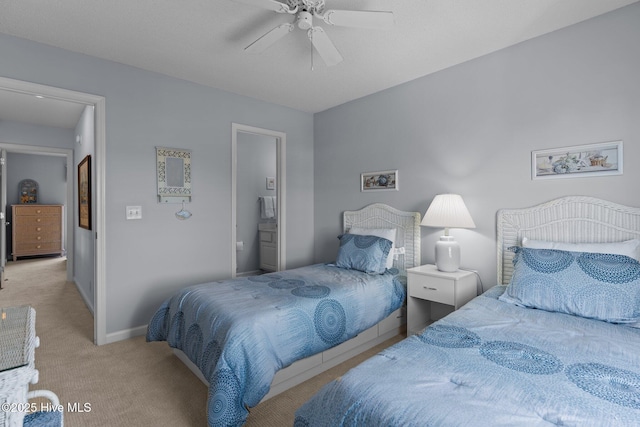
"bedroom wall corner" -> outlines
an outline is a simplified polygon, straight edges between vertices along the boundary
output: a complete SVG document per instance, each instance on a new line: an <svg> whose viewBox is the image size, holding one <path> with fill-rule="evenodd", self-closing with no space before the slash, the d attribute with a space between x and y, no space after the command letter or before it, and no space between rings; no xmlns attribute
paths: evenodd
<svg viewBox="0 0 640 427"><path fill-rule="evenodd" d="M476 224L477 229L455 229L451 231L462 247L462 266L479 271L486 289L496 283L496 211L501 208L527 207L565 195L588 195L631 206L640 206L640 197L635 188L640 179L640 169L634 166L634 159L640 158L640 122L634 119L640 115L640 91L636 70L640 69L640 50L636 47L640 36L640 2L626 7L334 108L316 114L314 123L315 207L315 250L317 262L329 261L335 258L342 211L360 208L373 202L382 202L403 210L416 210L423 215L435 195L448 192L461 194ZM624 140L625 175L536 181L531 180L531 152L535 150L610 141ZM399 169L399 191L363 193L359 191L359 173L387 169ZM434 244L443 230L422 227L422 263L434 263Z"/></svg>

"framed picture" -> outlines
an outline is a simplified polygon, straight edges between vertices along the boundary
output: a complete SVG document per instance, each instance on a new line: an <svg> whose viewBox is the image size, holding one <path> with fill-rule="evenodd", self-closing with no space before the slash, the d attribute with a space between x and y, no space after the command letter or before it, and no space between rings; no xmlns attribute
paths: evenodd
<svg viewBox="0 0 640 427"><path fill-rule="evenodd" d="M398 170L386 170L388 171L367 172L361 174L361 192L376 191L386 191L393 190L397 191L399 189L398 184Z"/></svg>
<svg viewBox="0 0 640 427"><path fill-rule="evenodd" d="M37 198L38 194L38 183L35 181L30 179L27 179L20 181L19 186L20 198L19 202L22 204L29 204L38 202Z"/></svg>
<svg viewBox="0 0 640 427"><path fill-rule="evenodd" d="M619 175L623 174L623 141L618 141L560 148L533 151L531 160L532 164L532 179L576 178L581 177L596 176Z"/></svg>
<svg viewBox="0 0 640 427"><path fill-rule="evenodd" d="M78 203L79 227L91 230L91 156L87 155L78 165Z"/></svg>

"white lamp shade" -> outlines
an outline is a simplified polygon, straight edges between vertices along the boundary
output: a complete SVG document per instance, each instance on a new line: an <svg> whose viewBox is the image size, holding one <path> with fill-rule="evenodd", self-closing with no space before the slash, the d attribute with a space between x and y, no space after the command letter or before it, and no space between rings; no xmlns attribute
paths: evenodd
<svg viewBox="0 0 640 427"><path fill-rule="evenodd" d="M436 195L429 207L422 220L421 225L425 226L445 228L475 228L475 224L461 196L456 194L443 194Z"/></svg>
<svg viewBox="0 0 640 427"><path fill-rule="evenodd" d="M448 235L448 228L475 228L475 224L461 196L456 194L443 194L435 196L424 216L421 225L425 226L445 228L445 232L436 243L435 252L435 259L438 270L446 272L454 272L458 270L460 263L460 247L453 237Z"/></svg>

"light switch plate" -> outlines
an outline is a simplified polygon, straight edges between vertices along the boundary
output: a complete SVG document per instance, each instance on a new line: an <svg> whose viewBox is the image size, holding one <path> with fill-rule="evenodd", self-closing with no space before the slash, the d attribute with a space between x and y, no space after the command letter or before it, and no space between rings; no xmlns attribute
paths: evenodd
<svg viewBox="0 0 640 427"><path fill-rule="evenodd" d="M126 220L142 219L142 215L141 206L127 206L126 209Z"/></svg>

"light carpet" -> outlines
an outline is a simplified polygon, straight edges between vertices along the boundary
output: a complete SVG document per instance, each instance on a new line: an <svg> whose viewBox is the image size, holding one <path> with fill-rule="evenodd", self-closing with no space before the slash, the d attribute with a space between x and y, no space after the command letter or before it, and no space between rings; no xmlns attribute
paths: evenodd
<svg viewBox="0 0 640 427"><path fill-rule="evenodd" d="M142 336L102 346L93 345L93 318L74 284L66 281L66 258L57 257L23 260L7 263L6 279L0 292L0 307L29 304L36 309L36 331L42 343L36 351L36 367L40 373L40 380L31 389L47 389L56 393L65 409L65 427L165 426L206 426L207 387L175 357L166 343L147 343ZM350 368L403 338L397 335L388 341L258 405L250 410L246 426L274 427L293 426L295 410L328 382L342 375Z"/></svg>

